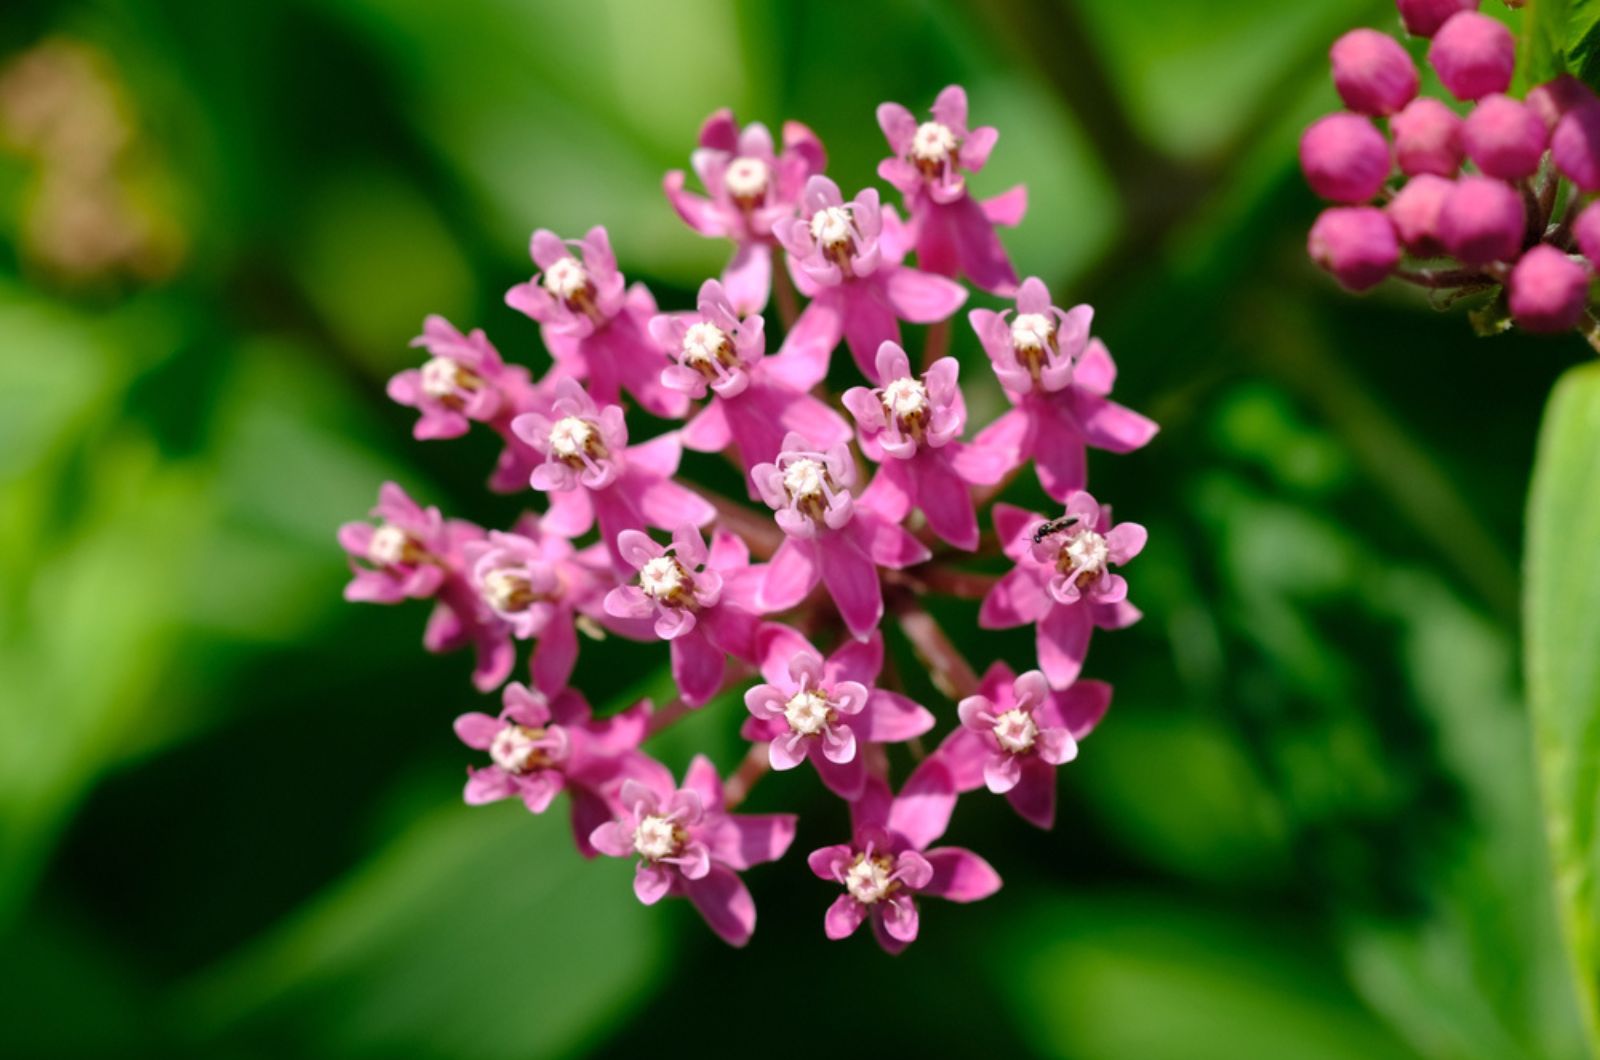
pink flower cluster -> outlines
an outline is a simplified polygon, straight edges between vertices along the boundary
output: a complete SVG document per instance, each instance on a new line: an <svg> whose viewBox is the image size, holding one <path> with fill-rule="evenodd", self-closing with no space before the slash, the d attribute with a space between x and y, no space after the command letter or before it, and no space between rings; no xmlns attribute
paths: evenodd
<svg viewBox="0 0 1600 1060"><path fill-rule="evenodd" d="M1516 53L1516 39L1503 23L1478 11L1478 0L1397 0L1407 32L1430 39L1426 55L1441 84L1465 109L1419 93L1419 73L1407 50L1397 39L1372 29L1355 29L1331 47L1333 82L1347 110L1321 118L1307 129L1300 143L1300 163L1311 188L1334 205L1322 212L1309 233L1308 254L1350 290L1367 290L1391 276L1431 289L1493 296L1501 308L1494 314L1532 332L1559 332L1594 323L1587 313L1593 268L1600 267L1600 206L1584 200L1600 188L1600 99L1569 74L1530 90L1522 100L1510 96Z"/></svg>
<svg viewBox="0 0 1600 1060"><path fill-rule="evenodd" d="M960 795L983 788L1006 796L1024 819L1046 829L1054 822L1054 776L1109 706L1110 686L1078 679L1094 628L1118 629L1138 619L1119 569L1142 550L1146 533L1085 493L1087 448L1129 453L1154 436L1153 422L1109 400L1116 369L1084 306L1061 310L1037 277L1020 283L994 229L1020 221L1026 201L1020 189L981 203L967 189L998 139L994 128L970 128L963 89L942 91L926 121L891 103L877 113L892 152L878 170L903 196L906 218L869 187L848 199L826 174L823 146L804 125L786 124L780 147L765 127L713 114L692 157L702 194L678 171L665 177L667 199L693 230L735 244L724 276L704 282L692 310L661 312L646 287L626 284L603 227L570 242L542 229L532 236L533 278L509 290L506 301L538 323L553 365L541 379L504 360L485 336L430 316L418 341L427 360L390 381L390 396L418 412L418 439L454 438L480 423L504 441L490 486L504 493L528 488L541 503L504 532L446 518L386 483L371 521L346 524L339 535L354 573L345 596L366 603L431 602L423 644L434 653L473 647L477 689L501 694L501 710L458 717L459 740L488 759L468 769L467 803L517 799L535 814L566 793L578 851L634 860L639 901L686 897L721 938L742 946L755 928L755 905L741 873L783 856L796 836L795 815L733 813L763 772L811 766L826 789L850 805L853 835L809 855L811 870L842 890L822 918L827 936L840 939L866 922L892 953L917 937L921 897L973 902L995 892L1001 879L977 853L939 845ZM582 638L607 632L641 644L664 643L678 695L599 718L572 683ZM645 749L654 734L713 701L737 714L751 753L727 775L699 756L680 779ZM1019 674L994 660L981 678L922 604L932 594L977 601L981 628L1035 627L1038 658ZM968 315L1009 407L973 432L946 323L968 299L962 278L1015 304ZM897 623L950 704L916 702L886 659L884 621ZM719 497L678 474L683 448L726 456L744 478L747 497ZM1061 510L1047 516L992 502L1029 464ZM822 388L842 342L864 381L836 396ZM625 402L676 425L645 440L632 436ZM905 324L930 325L920 366L903 348ZM783 335L774 353L765 306L776 289ZM891 748L913 766L897 792L892 786ZM530 644L527 682L509 682L523 642ZM944 720L948 734L929 752L922 743ZM993 536L983 535L979 512L992 504Z"/></svg>

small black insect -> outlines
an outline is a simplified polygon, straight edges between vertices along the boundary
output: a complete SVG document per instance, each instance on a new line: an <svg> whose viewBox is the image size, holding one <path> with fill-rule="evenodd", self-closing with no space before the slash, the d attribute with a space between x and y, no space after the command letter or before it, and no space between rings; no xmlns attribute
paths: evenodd
<svg viewBox="0 0 1600 1060"><path fill-rule="evenodd" d="M1068 516L1061 519L1041 524L1035 531L1032 538L1034 544L1040 543L1047 537L1055 533L1069 529L1079 521L1078 517Z"/></svg>

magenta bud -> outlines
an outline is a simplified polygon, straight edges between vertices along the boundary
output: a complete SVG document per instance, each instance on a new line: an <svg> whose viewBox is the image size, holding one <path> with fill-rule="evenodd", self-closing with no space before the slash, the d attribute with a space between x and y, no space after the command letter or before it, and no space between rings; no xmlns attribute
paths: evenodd
<svg viewBox="0 0 1600 1060"><path fill-rule="evenodd" d="M1600 268L1600 202L1595 202L1584 208L1573 224L1572 232L1581 251L1590 262Z"/></svg>
<svg viewBox="0 0 1600 1060"><path fill-rule="evenodd" d="M1474 11L1465 11L1452 16L1435 35L1428 51L1429 59L1445 87L1460 100L1477 100L1494 93L1505 92L1511 83L1515 60L1515 41L1510 30L1497 20Z"/></svg>
<svg viewBox="0 0 1600 1060"><path fill-rule="evenodd" d="M1303 135L1300 147L1301 164L1309 184L1320 197L1334 202L1355 203L1369 201L1381 189L1391 170L1388 142L1368 117L1342 112L1326 116L1311 125Z"/></svg>
<svg viewBox="0 0 1600 1060"><path fill-rule="evenodd" d="M1313 261L1333 275L1341 285L1353 291L1364 291L1383 281L1400 261L1400 249L1393 226L1382 210L1374 207L1328 207L1317 219L1309 233L1308 252Z"/></svg>
<svg viewBox="0 0 1600 1060"><path fill-rule="evenodd" d="M1454 181L1432 174L1419 174L1405 184L1385 208L1400 240L1410 252L1423 257L1433 257L1444 253L1438 237L1438 223L1443 204L1456 187Z"/></svg>
<svg viewBox="0 0 1600 1060"><path fill-rule="evenodd" d="M1580 105L1569 111L1560 119L1551 138L1552 158L1559 171L1585 192L1600 190L1600 102L1591 102Z"/></svg>
<svg viewBox="0 0 1600 1060"><path fill-rule="evenodd" d="M1430 173L1447 177L1455 177L1465 156L1461 136L1463 120L1443 102L1429 97L1420 97L1391 119L1390 126L1396 159L1402 172L1411 175Z"/></svg>
<svg viewBox="0 0 1600 1060"><path fill-rule="evenodd" d="M1518 180L1536 173L1546 147L1549 134L1546 125L1530 107L1504 95L1494 94L1482 99L1466 118L1462 133L1462 142L1468 155L1486 175L1506 180Z"/></svg>
<svg viewBox="0 0 1600 1060"><path fill-rule="evenodd" d="M1439 240L1448 252L1469 266L1482 266L1493 262L1516 259L1521 246L1526 224L1524 204L1521 195L1507 183L1487 177L1471 175L1460 178L1445 201L1439 215L1437 226Z"/></svg>
<svg viewBox="0 0 1600 1060"><path fill-rule="evenodd" d="M1462 11L1476 11L1479 0L1397 0L1397 6L1403 23L1408 33L1422 37L1432 37L1449 18Z"/></svg>
<svg viewBox="0 0 1600 1060"><path fill-rule="evenodd" d="M1530 90L1527 94L1525 102L1545 123L1548 128L1553 131L1560 119L1568 112L1596 99L1594 93L1581 81L1570 74L1563 74L1553 80Z"/></svg>
<svg viewBox="0 0 1600 1060"><path fill-rule="evenodd" d="M1416 96L1419 84L1418 72L1409 54L1394 38L1372 29L1351 30L1336 41L1330 51L1333 79L1337 92L1348 108L1359 113L1377 116L1390 115L1400 110Z"/></svg>
<svg viewBox="0 0 1600 1060"><path fill-rule="evenodd" d="M1530 249L1513 268L1508 281L1509 308L1518 325L1532 332L1560 332L1576 327L1586 305L1589 287L1589 273L1585 266L1549 244L1541 244Z"/></svg>

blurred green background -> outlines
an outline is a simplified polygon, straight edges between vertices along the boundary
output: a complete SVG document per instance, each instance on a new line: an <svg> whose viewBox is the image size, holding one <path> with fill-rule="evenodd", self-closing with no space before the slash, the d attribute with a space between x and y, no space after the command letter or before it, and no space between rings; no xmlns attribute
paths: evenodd
<svg viewBox="0 0 1600 1060"><path fill-rule="evenodd" d="M1353 24L1398 28L1387 0L1179 0L808 3L306 0L222 5L191 0L11 0L0 20L0 1056L625 1056L678 1051L1100 1057L1568 1057L1582 1054L1578 1021L1556 936L1515 648L1522 507L1541 402L1560 370L1589 356L1579 340L1482 339L1399 289L1347 298L1304 260L1304 232L1316 210L1293 161L1302 125L1334 105L1325 48ZM485 328L508 357L543 366L535 326L500 301L528 273L527 234L607 224L625 270L678 308L727 253L682 227L659 193L663 170L684 167L703 116L728 104L744 119L812 124L845 191L868 184L885 149L872 110L888 98L921 110L952 80L1003 134L978 191L1028 182L1031 212L1006 238L1021 271L1044 276L1062 302L1090 301L1122 372L1117 396L1164 424L1147 451L1092 462L1095 491L1152 532L1130 578L1145 622L1096 641L1086 673L1117 684L1112 714L1063 776L1058 828L1038 834L981 793L962 801L951 837L986 854L1007 880L998 898L969 908L925 907L922 939L901 959L821 936L830 890L797 856L843 836L843 813L806 771L762 781L751 807L802 812L795 854L749 876L762 919L748 951L725 949L682 903L640 908L621 862L581 863L561 815L459 804L464 756L449 721L475 707L466 658L421 652L422 609L346 606L335 525L365 513L385 477L462 517L505 526L529 497L489 497L490 439L419 445L382 391L428 311ZM665 689L665 651L588 647L578 681L601 706ZM676 768L703 747L726 769L742 755L733 704L700 713L657 749ZM1027 662L1028 636L979 633L960 606L941 611L973 660ZM997 400L974 338L954 329L979 409Z"/></svg>

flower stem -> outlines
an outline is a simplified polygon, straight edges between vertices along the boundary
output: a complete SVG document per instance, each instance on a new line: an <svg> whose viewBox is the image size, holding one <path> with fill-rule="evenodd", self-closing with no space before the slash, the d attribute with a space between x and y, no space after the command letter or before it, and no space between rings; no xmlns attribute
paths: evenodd
<svg viewBox="0 0 1600 1060"><path fill-rule="evenodd" d="M724 790L725 809L732 810L742 803L760 778L768 772L770 765L768 744L764 743L755 743L749 750L739 767L727 780Z"/></svg>
<svg viewBox="0 0 1600 1060"><path fill-rule="evenodd" d="M929 669L930 677L941 692L953 699L962 698L975 692L979 683L976 671L951 641L933 617L925 611L913 606L899 615L900 625L918 656Z"/></svg>
<svg viewBox="0 0 1600 1060"><path fill-rule="evenodd" d="M782 255L774 248L773 259L773 285L779 316L786 333L794 326L799 314L798 296Z"/></svg>
<svg viewBox="0 0 1600 1060"><path fill-rule="evenodd" d="M718 525L742 537L751 548L752 553L762 558L770 557L783 542L783 532L774 522L744 504L701 487L697 487L698 492L718 510Z"/></svg>
<svg viewBox="0 0 1600 1060"><path fill-rule="evenodd" d="M926 336L922 366L925 371L947 354L950 342L950 322L948 318L929 326Z"/></svg>

